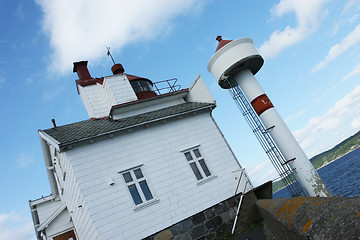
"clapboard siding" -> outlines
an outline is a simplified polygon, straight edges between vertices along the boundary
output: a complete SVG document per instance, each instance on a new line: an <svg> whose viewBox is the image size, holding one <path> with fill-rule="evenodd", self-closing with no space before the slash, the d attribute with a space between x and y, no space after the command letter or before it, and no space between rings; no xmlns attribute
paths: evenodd
<svg viewBox="0 0 360 240"><path fill-rule="evenodd" d="M238 170L240 166L233 155L212 119L208 113L201 113L156 124L152 124L146 128L140 128L117 135L111 138L104 138L93 143L76 147L66 152L65 165L67 176L64 195L72 209L74 224L79 224L81 229L77 228L78 234L86 239L99 239L103 240L112 239L139 239L150 235L230 197L235 191L236 184L232 174L232 170ZM140 165L154 196L160 201L136 211L130 194L120 172L139 165ZM199 185L182 151L198 145L200 146L200 150L213 177L210 181ZM108 176L114 181L114 185L109 185ZM83 204L82 208L78 209L79 201Z"/></svg>
<svg viewBox="0 0 360 240"><path fill-rule="evenodd" d="M73 222L76 227L76 231L79 239L84 239L93 240L98 239L98 236L93 225L93 221L89 214L87 205L85 201L84 197L73 170L71 163L68 158L66 153L63 153L59 156L63 164L63 168L66 173L66 177L64 183L64 194L60 196L63 202L66 202L68 211L69 211Z"/></svg>
<svg viewBox="0 0 360 240"><path fill-rule="evenodd" d="M52 222L46 230L47 237L48 236L53 237L57 235L58 235L59 232L63 232L67 230L71 229L74 227L71 221L70 222L69 214L66 209L61 213L60 213L58 217Z"/></svg>
<svg viewBox="0 0 360 240"><path fill-rule="evenodd" d="M37 205L37 207L36 209L38 213L40 223L42 223L46 220L61 206L61 202L59 201L48 201Z"/></svg>

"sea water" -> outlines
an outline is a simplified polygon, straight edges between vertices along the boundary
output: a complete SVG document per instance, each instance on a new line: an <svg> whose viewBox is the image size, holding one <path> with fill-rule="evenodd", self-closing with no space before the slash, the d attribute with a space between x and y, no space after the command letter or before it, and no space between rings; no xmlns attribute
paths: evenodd
<svg viewBox="0 0 360 240"><path fill-rule="evenodd" d="M347 154L335 161L327 165L322 168L317 170L319 174L330 191L333 196L336 195L347 197L360 196L360 148L357 149ZM287 198L292 197L286 187L274 193L272 198Z"/></svg>

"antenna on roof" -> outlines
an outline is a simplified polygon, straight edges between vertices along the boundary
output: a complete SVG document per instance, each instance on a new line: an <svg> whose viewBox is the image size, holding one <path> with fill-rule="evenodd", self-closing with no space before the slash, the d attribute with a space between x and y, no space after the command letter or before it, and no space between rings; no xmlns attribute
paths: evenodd
<svg viewBox="0 0 360 240"><path fill-rule="evenodd" d="M115 62L110 52L110 47L106 47L108 51L107 52L107 56L110 56L115 66Z"/></svg>

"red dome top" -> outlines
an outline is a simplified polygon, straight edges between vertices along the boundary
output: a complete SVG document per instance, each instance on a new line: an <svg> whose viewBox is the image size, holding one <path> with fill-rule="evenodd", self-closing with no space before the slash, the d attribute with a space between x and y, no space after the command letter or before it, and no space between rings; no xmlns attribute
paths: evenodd
<svg viewBox="0 0 360 240"><path fill-rule="evenodd" d="M215 52L216 52L222 47L232 41L233 40L223 40L221 36L217 36L216 40L220 41L219 42L218 46L217 47Z"/></svg>

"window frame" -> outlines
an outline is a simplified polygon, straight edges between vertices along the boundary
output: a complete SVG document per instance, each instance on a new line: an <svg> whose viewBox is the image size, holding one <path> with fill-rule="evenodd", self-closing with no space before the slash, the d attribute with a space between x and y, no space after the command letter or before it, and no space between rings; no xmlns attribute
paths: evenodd
<svg viewBox="0 0 360 240"><path fill-rule="evenodd" d="M139 165L134 167L118 172L120 174L123 181L126 187L129 197L131 200L133 205L135 206L134 211L137 211L143 208L156 203L160 201L157 199L152 188L150 183L144 172L143 165ZM137 204L136 201L136 197L133 196L133 192L130 190L129 186L131 186L134 185L137 193L138 193L140 198L141 202ZM145 182L147 189L149 192L152 198L148 198L146 193L145 193L143 188L140 183ZM124 175L128 173L129 173L131 177L131 181L127 181L124 176ZM140 170L142 177L137 177L135 171L138 171L136 170Z"/></svg>
<svg viewBox="0 0 360 240"><path fill-rule="evenodd" d="M217 178L216 177L210 167L208 161L206 161L206 158L203 152L200 147L200 145L196 145L196 146L189 148L186 149L181 151L185 159L189 165L193 173L198 185L200 185L209 181L215 178ZM198 174L200 174L201 178L199 180ZM191 158L190 160L189 155L190 153Z"/></svg>

